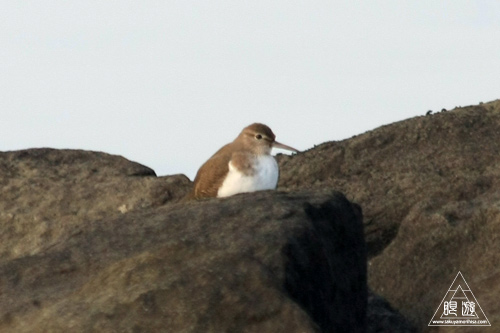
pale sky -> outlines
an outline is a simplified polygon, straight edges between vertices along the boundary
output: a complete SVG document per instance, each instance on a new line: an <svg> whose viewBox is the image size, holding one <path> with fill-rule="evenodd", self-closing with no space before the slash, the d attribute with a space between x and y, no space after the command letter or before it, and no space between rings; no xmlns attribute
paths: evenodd
<svg viewBox="0 0 500 333"><path fill-rule="evenodd" d="M447 0L391 1L144 1L29 1L5 0L0 2L0 151L40 147L83 149L117 154L151 167L160 175L183 173L192 179L198 167L222 145L233 140L244 126L260 121L270 126L280 141L303 151L326 141L345 139L386 124L423 114L427 111L475 104L500 98L500 1Z"/></svg>

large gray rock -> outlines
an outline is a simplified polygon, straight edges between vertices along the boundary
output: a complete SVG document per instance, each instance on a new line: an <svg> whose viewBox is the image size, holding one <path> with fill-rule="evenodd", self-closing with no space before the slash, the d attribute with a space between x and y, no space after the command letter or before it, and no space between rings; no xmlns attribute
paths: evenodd
<svg viewBox="0 0 500 333"><path fill-rule="evenodd" d="M184 196L190 185L189 179L181 175L157 178L153 170L120 157L103 153L77 150L33 149L24 151L0 152L0 246L0 260L11 259L36 254L49 248L78 231L85 223L138 210L159 206L167 202L175 201Z"/></svg>
<svg viewBox="0 0 500 333"><path fill-rule="evenodd" d="M80 151L32 150L0 154L0 332L62 331L72 327L74 331L143 331L166 330L203 331L319 331L364 329L363 268L359 264L364 252L358 238L359 210L332 190L338 190L363 207L365 236L370 259L368 263L369 285L376 292L368 297L368 332L428 330L427 325L457 272L462 272L492 325L500 320L500 273L498 269L500 222L500 100L391 124L341 142L326 143L295 156L279 156L281 171L279 189L290 193L263 192L201 202L178 203L191 186L189 180L182 175L157 178L150 169L116 156Z"/></svg>
<svg viewBox="0 0 500 333"><path fill-rule="evenodd" d="M493 102L415 118L385 126L341 142L326 143L297 156L280 156L281 175L279 189L291 191L308 188L332 188L345 193L348 199L361 205L364 215L365 233L369 256L369 285L377 293L384 297L419 329L424 331L458 271L462 272L491 323L500 322L500 238L500 100ZM468 328L456 327L462 332Z"/></svg>
<svg viewBox="0 0 500 333"><path fill-rule="evenodd" d="M328 332L363 332L366 327L366 255L359 207L353 205L340 194L329 190L301 191L291 194L267 192L240 195L226 199L215 199L199 202L175 203L190 187L181 176L157 179L151 170L118 157L95 153L76 151L33 150L0 154L0 163L4 176L1 202L4 214L0 220L2 231L2 257L0 261L0 332Z"/></svg>

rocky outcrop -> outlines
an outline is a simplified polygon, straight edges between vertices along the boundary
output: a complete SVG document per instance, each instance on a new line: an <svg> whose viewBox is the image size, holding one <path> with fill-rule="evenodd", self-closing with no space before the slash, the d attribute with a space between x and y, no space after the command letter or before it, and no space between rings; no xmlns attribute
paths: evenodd
<svg viewBox="0 0 500 333"><path fill-rule="evenodd" d="M156 178L150 169L115 156L91 152L44 150L1 153L2 181L2 258L0 262L0 332L303 332L364 331L366 327L366 256L360 209L346 200L342 194L329 191L299 191L295 193L262 192L200 202L176 203L190 186L182 176Z"/></svg>
<svg viewBox="0 0 500 333"><path fill-rule="evenodd" d="M0 153L0 221L2 229L0 236L0 259L5 260L38 254L74 234L86 223L123 214L129 212L159 206L167 202L178 199L185 195L190 185L189 179L182 175L157 178L153 170L141 165L127 160L122 157L96 152L74 150L33 149L28 150Z"/></svg>
<svg viewBox="0 0 500 333"><path fill-rule="evenodd" d="M500 269L498 265L500 259L500 101L493 102L415 118L385 126L341 142L325 143L297 156L280 156L281 176L279 186L281 190L291 191L308 188L332 188L345 193L348 199L361 205L364 213L365 234L369 255L369 285L416 325L419 329L424 331L457 273L461 271L490 322L498 322L500 318ZM463 332L466 327L456 327Z"/></svg>
<svg viewBox="0 0 500 333"><path fill-rule="evenodd" d="M156 177L151 169L115 156L93 152L41 149L0 153L0 332L74 331L79 332L229 331L270 332L369 331L430 331L428 324L457 272L461 271L492 325L500 320L500 271L498 267L500 248L500 100L398 122L340 142L329 142L294 156L278 156L281 172L279 191L244 194L229 198L185 203L179 201L192 186L185 176ZM368 286L375 292L366 295L364 256L359 205L362 209L368 268Z"/></svg>

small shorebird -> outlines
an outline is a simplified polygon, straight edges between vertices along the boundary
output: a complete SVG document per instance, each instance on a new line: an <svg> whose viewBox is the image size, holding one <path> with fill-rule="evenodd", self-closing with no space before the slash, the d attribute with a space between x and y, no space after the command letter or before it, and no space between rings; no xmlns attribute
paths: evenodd
<svg viewBox="0 0 500 333"><path fill-rule="evenodd" d="M194 181L194 187L187 199L193 198L197 199L207 197L225 197L240 193L263 190L276 189L279 175L279 167L274 157L270 154L273 147L299 152L293 148L275 141L275 135L267 125L255 123L245 128L234 141L222 147L207 161L200 167Z"/></svg>

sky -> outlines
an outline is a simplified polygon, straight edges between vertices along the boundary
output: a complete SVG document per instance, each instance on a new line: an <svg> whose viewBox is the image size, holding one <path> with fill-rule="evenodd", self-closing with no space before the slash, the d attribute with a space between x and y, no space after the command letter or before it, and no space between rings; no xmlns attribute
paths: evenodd
<svg viewBox="0 0 500 333"><path fill-rule="evenodd" d="M261 121L271 127L280 142L304 151L326 141L346 139L383 125L440 110L500 99L500 1L445 0L395 1L259 1L147 1L52 1L0 1L0 151L42 147L94 150L119 155L153 168L159 176L182 173L193 179L198 167L223 145L233 140L246 125Z"/></svg>

